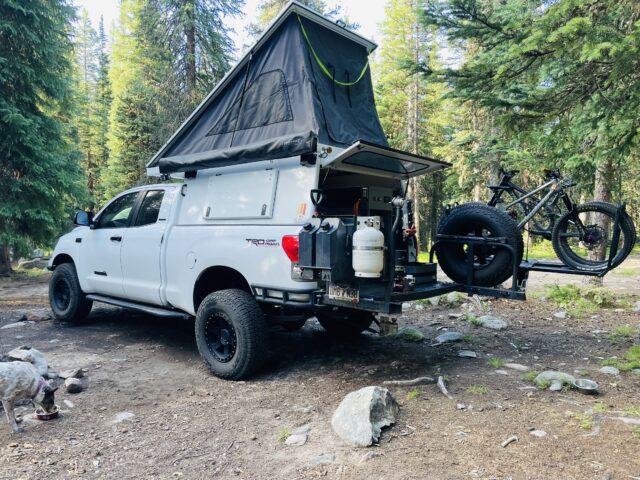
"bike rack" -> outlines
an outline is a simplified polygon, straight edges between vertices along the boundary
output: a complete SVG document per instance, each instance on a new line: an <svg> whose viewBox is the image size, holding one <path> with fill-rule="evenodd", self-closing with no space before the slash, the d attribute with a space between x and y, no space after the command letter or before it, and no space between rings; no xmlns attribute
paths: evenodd
<svg viewBox="0 0 640 480"><path fill-rule="evenodd" d="M430 250L429 260L432 264L438 246L445 243L463 244L468 246L466 254L467 274L465 283L454 284L458 291L466 292L470 296L474 294L522 300L526 299L525 291L530 271L535 271L586 276L602 277L612 269L612 263L618 250L621 231L621 224L627 205L623 203L618 206L616 212L612 240L606 267L599 270L580 270L558 262L533 261L525 260L518 264L515 249L508 242L507 237L485 237L438 234ZM474 277L473 260L476 246L491 246L505 249L511 254L513 261L512 284L510 288L482 287L474 285Z"/></svg>
<svg viewBox="0 0 640 480"><path fill-rule="evenodd" d="M528 271L535 271L586 276L592 276L602 278L612 269L612 263L618 251L621 231L621 223L626 211L626 202L618 205L616 212L612 237L612 241L607 262L607 266L598 270L582 270L574 268L558 262L530 261L526 260L521 263L520 269Z"/></svg>
<svg viewBox="0 0 640 480"><path fill-rule="evenodd" d="M525 292L527 276L522 276L518 262L515 250L508 242L507 237L485 237L453 235L437 234L436 240L433 244L430 251L429 261L433 264L433 258L438 246L445 243L463 244L468 246L466 254L467 273L465 284L460 283L456 284L458 291L466 292L470 297L474 294L488 296L522 300L526 299ZM478 246L491 246L505 249L511 254L513 261L512 284L510 288L483 287L474 285L474 274L473 261L475 250Z"/></svg>

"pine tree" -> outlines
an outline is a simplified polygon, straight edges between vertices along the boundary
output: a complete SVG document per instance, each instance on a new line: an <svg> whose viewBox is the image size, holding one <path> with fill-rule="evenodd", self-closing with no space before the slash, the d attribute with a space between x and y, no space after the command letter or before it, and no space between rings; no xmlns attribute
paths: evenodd
<svg viewBox="0 0 640 480"><path fill-rule="evenodd" d="M2 0L0 22L0 157L0 274L10 273L9 251L19 254L35 246L50 246L51 241L70 223L70 208L84 203L84 181L72 133L66 125L74 114L72 98L71 31L75 14L72 6L65 0Z"/></svg>
<svg viewBox="0 0 640 480"><path fill-rule="evenodd" d="M420 25L416 3L411 0L388 0L385 9L385 20L382 24L382 47L374 68L376 84L376 102L382 125L392 147L420 154L439 155L441 146L445 143L446 117L443 86L435 82L428 82L411 67L416 64L438 64L437 48L433 34ZM431 205L440 205L442 175L430 175L424 179L412 179L410 183L409 196L413 199L418 235L423 244L427 242L437 221L438 211L431 211Z"/></svg>
<svg viewBox="0 0 640 480"><path fill-rule="evenodd" d="M258 12L257 21L248 27L249 34L254 37L258 37L278 14L289 2L289 0L263 0L258 6ZM300 3L317 12L328 17L337 18L348 28L355 30L359 28L358 24L350 21L347 17L342 15L342 8L340 4L330 7L325 0L299 0Z"/></svg>
<svg viewBox="0 0 640 480"><path fill-rule="evenodd" d="M99 167L96 160L94 118L92 111L95 99L98 68L96 51L97 41L97 34L92 26L86 9L82 9L81 16L75 31L75 60L77 83L76 106L78 114L74 122L77 129L83 160L83 168L87 177L87 189L92 198L96 198L99 178Z"/></svg>
<svg viewBox="0 0 640 480"><path fill-rule="evenodd" d="M222 18L239 13L240 0L123 0L120 19L115 35L110 72L113 99L111 104L109 136L109 163L104 177L105 197L109 197L123 189L147 181L144 166L211 88L228 70L233 48Z"/></svg>
<svg viewBox="0 0 640 480"><path fill-rule="evenodd" d="M108 164L109 154L108 146L109 116L112 98L111 85L109 78L110 61L107 49L107 39L104 27L104 20L101 15L98 29L96 54L97 58L97 67L95 87L91 113L92 119L92 135L94 143L94 162L97 174L96 184L92 193L96 202L104 197L103 179Z"/></svg>

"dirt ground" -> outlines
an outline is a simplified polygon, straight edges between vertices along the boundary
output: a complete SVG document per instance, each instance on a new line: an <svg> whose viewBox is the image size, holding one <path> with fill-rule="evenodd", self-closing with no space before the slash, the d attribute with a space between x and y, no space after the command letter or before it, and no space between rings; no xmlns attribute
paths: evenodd
<svg viewBox="0 0 640 480"><path fill-rule="evenodd" d="M0 330L0 354L25 343L45 353L52 369L87 368L84 392L73 395L59 390L55 397L62 410L61 418L46 423L28 419L32 409L21 406L26 432L13 435L4 420L0 423L0 479L137 478L311 479L316 478L373 479L627 479L640 478L640 427L607 419L591 430L582 429L576 416L598 408L618 417L626 409L640 406L640 375L626 372L614 377L599 372L601 359L622 354L634 339L612 344L607 335L617 325L640 326L640 315L629 308L605 310L585 319L553 318L559 308L550 301L539 300L486 302L491 313L507 320L510 327L499 332L448 317L460 307L410 307L400 320L400 326L413 326L433 340L441 326L470 335L465 342L437 347L369 334L347 343L331 339L314 320L297 333L272 332L271 359L260 374L244 382L227 382L211 376L203 367L196 348L192 322L159 319L97 304L86 324L74 326L47 320ZM364 449L346 446L333 432L329 420L343 396L354 390L390 380L445 374L453 400L442 395L434 385L390 389L402 407L398 423L384 432L378 445ZM16 322L26 312L47 310L47 278L20 278L0 281L0 327ZM486 363L492 357L510 360L539 371L554 369L587 376L599 382L602 394L594 398L574 391L540 391L522 378L522 372L505 368L498 372ZM605 284L637 301L640 297L639 275L608 275ZM307 444L297 447L284 445L280 437L304 423L312 425ZM532 274L530 289L539 290L543 284L573 279ZM475 350L480 358L459 358L457 352ZM500 443L514 435L519 439L503 448ZM531 428L547 432L542 438L530 434ZM624 266L637 268L640 259L634 258Z"/></svg>

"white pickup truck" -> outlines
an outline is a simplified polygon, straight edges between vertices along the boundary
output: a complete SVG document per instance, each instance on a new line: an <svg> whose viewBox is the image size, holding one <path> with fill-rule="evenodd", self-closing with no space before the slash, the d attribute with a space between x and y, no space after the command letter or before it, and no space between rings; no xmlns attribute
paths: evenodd
<svg viewBox="0 0 640 480"><path fill-rule="evenodd" d="M295 3L288 5L254 47L220 83L147 165L149 176L161 176L166 182L130 189L115 197L99 213L77 212L74 230L60 238L51 259L50 304L57 320L80 321L89 314L94 301L141 310L158 316L195 317L196 340L200 353L211 371L220 377L236 379L252 373L263 364L268 353L268 325L276 322L290 330L302 327L306 319L315 315L325 329L335 334L358 334L377 322L381 331L392 329L403 302L455 291L523 297L519 291L480 291L510 278L522 256L522 238L510 216L500 210L477 204L464 205L451 210L441 223L442 242L437 252L442 267L454 283L437 282L435 262L419 263L410 202L405 200L408 178L447 168L447 163L389 148L376 113L367 56L376 45Z"/></svg>

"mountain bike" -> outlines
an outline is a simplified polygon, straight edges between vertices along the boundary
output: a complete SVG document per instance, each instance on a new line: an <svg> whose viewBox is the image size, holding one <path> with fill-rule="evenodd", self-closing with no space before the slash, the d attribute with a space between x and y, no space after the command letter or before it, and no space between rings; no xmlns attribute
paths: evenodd
<svg viewBox="0 0 640 480"><path fill-rule="evenodd" d="M577 185L569 179L564 179L558 170L545 170L546 182L529 192L513 182L512 178L519 173L517 170L507 171L501 169L501 179L499 185L488 185L493 193L488 205L506 211L516 223L520 230L527 228L530 235L539 236L552 242L554 250L562 262L576 269L591 271L609 270L619 265L630 253L636 240L636 231L631 217L624 211L624 207L604 202L590 202L576 205L565 190Z"/></svg>

